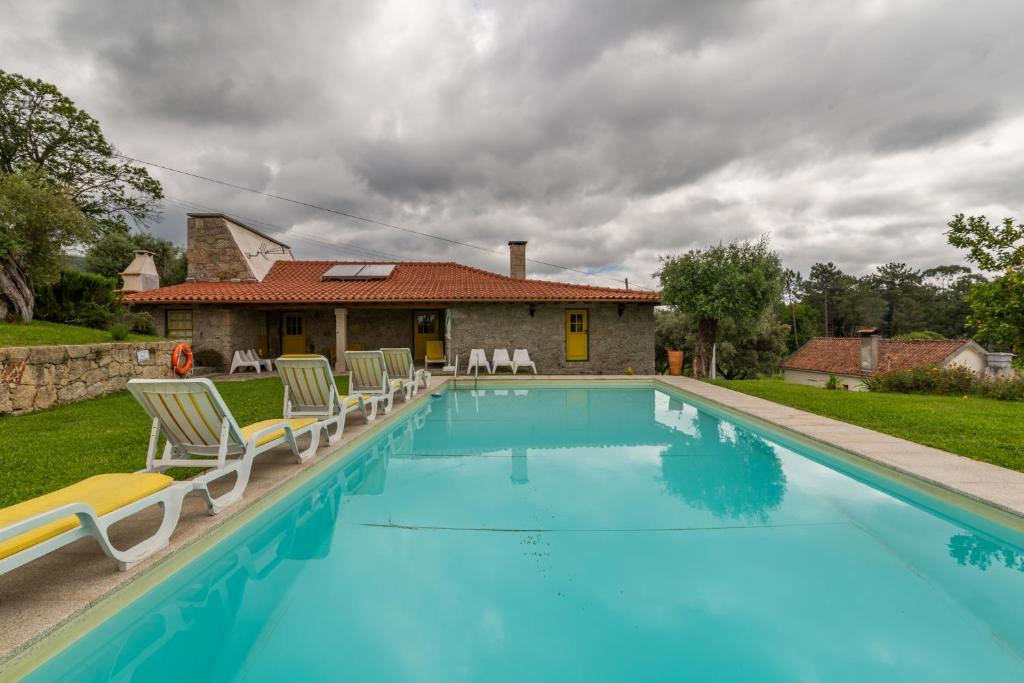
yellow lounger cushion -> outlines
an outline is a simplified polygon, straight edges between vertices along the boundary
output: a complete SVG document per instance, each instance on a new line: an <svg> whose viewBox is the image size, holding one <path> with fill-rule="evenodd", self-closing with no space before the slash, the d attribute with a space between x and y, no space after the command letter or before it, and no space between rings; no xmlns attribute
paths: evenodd
<svg viewBox="0 0 1024 683"><path fill-rule="evenodd" d="M283 425L288 424L293 431L298 431L316 422L316 418L295 418L293 419L274 419L257 422L241 428L241 432L244 438L248 441L253 433L261 429L274 425L281 425L283 429L279 429L262 436L257 440L256 445L259 446L284 437L284 432Z"/></svg>
<svg viewBox="0 0 1024 683"><path fill-rule="evenodd" d="M403 384L403 380L391 380L391 387L397 389L401 388Z"/></svg>
<svg viewBox="0 0 1024 683"><path fill-rule="evenodd" d="M154 473L113 473L94 476L62 489L0 510L0 529L45 512L73 503L84 503L93 507L98 516L102 516L168 487L174 481L170 476ZM0 560L79 526L78 516L73 515L55 521L0 543Z"/></svg>
<svg viewBox="0 0 1024 683"><path fill-rule="evenodd" d="M359 400L360 396L352 396L345 399L345 403L346 407L353 407L358 405ZM365 402L371 400L371 397L364 395L362 397Z"/></svg>

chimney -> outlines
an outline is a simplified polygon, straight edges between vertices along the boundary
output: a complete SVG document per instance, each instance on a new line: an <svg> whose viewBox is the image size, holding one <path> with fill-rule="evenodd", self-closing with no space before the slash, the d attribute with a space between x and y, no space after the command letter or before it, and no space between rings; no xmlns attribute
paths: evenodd
<svg viewBox="0 0 1024 683"><path fill-rule="evenodd" d="M123 281L122 292L140 292L160 288L160 278L156 267L153 253L145 250L136 250L134 259L120 275Z"/></svg>
<svg viewBox="0 0 1024 683"><path fill-rule="evenodd" d="M873 372L878 369L879 355L879 345L880 337L877 333L877 328L872 327L856 330L860 340L860 371L868 373Z"/></svg>
<svg viewBox="0 0 1024 683"><path fill-rule="evenodd" d="M526 279L526 249L527 241L509 241L508 243L510 254L510 277L517 279Z"/></svg>

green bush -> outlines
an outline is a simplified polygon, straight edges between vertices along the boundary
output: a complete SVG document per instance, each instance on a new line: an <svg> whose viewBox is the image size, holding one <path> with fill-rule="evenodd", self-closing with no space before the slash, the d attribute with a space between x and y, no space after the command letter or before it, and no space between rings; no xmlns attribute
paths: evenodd
<svg viewBox="0 0 1024 683"><path fill-rule="evenodd" d="M834 374L830 374L824 386L825 390L839 390L841 386L840 380L838 376Z"/></svg>
<svg viewBox="0 0 1024 683"><path fill-rule="evenodd" d="M966 396L977 396L1003 400L1024 400L1024 378L996 379L978 375L972 371L961 366L946 367L922 366L911 369L877 374L865 378L865 384L870 391L897 393Z"/></svg>
<svg viewBox="0 0 1024 683"><path fill-rule="evenodd" d="M123 341L128 338L130 331L126 325L122 323L115 323L110 328L111 337L116 341Z"/></svg>
<svg viewBox="0 0 1024 683"><path fill-rule="evenodd" d="M156 325L153 317L150 313L142 311L128 313L124 317L123 323L129 327L133 331L142 334L152 335L156 333Z"/></svg>
<svg viewBox="0 0 1024 683"><path fill-rule="evenodd" d="M937 332L925 330L926 331L920 331L897 335L893 337L893 339L900 340L944 340L948 338Z"/></svg>
<svg viewBox="0 0 1024 683"><path fill-rule="evenodd" d="M124 307L115 291L116 283L114 279L98 275L71 270L64 270L54 284L42 286L36 292L35 317L41 320L104 329L120 319L124 314Z"/></svg>

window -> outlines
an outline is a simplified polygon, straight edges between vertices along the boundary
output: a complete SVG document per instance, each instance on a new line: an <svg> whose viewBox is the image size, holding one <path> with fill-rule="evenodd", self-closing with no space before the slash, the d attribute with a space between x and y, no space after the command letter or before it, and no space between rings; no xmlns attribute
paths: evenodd
<svg viewBox="0 0 1024 683"><path fill-rule="evenodd" d="M191 341L193 336L193 312L190 310L169 310L166 314L166 336L169 338L186 340Z"/></svg>
<svg viewBox="0 0 1024 683"><path fill-rule="evenodd" d="M301 336L303 333L303 317L300 315L287 315L285 318L285 336Z"/></svg>
<svg viewBox="0 0 1024 683"><path fill-rule="evenodd" d="M570 313L569 331L572 333L582 333L584 330L584 317L582 313Z"/></svg>
<svg viewBox="0 0 1024 683"><path fill-rule="evenodd" d="M437 332L437 314L433 312L427 313L418 313L416 317L417 334L431 334Z"/></svg>

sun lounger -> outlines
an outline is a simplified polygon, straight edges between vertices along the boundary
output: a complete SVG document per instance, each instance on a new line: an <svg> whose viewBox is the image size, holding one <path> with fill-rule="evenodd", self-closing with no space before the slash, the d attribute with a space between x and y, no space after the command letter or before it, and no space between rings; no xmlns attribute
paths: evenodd
<svg viewBox="0 0 1024 683"><path fill-rule="evenodd" d="M443 344L441 341L427 341L424 362L425 367L428 368L432 364L438 364L445 366L448 364L445 356Z"/></svg>
<svg viewBox="0 0 1024 683"><path fill-rule="evenodd" d="M467 369L467 374L480 367L485 368L490 375L492 371L491 366L487 359L483 349L471 349Z"/></svg>
<svg viewBox="0 0 1024 683"><path fill-rule="evenodd" d="M429 370L415 368L412 353L409 348L380 348L381 352L384 354L386 367L389 375L392 379L400 379L412 381L413 385L412 395L417 395L420 382L426 389L430 378Z"/></svg>
<svg viewBox="0 0 1024 683"><path fill-rule="evenodd" d="M184 496L193 490L192 482L175 483L169 476L161 474L118 473L94 476L62 489L0 510L0 575L82 538L94 537L104 551L123 570L166 547L178 521ZM159 527L150 537L125 550L120 550L112 546L107 529L113 524L154 505L161 505L164 516Z"/></svg>
<svg viewBox="0 0 1024 683"><path fill-rule="evenodd" d="M514 372L514 366L506 348L496 349L493 354L492 368L494 372L497 372L500 367L505 367Z"/></svg>
<svg viewBox="0 0 1024 683"><path fill-rule="evenodd" d="M359 411L367 423L375 417L377 400L373 398L364 399L363 395L339 396L330 362L322 355L283 355L276 360L277 372L284 385L283 418L313 417L325 422L329 445L336 444L343 434L346 416L350 413ZM371 407L372 415L367 410L367 402Z"/></svg>
<svg viewBox="0 0 1024 683"><path fill-rule="evenodd" d="M178 467L195 467L211 470L191 480L204 497L212 515L241 499L247 485L255 457L281 445L289 445L297 462L304 462L315 455L327 423L313 417L264 420L244 427L239 426L210 379L200 378L180 380L157 380L133 379L128 382L128 389L151 417L152 423L146 468L146 472L159 472ZM209 483L235 473L237 477L232 489L216 498L209 492ZM311 443L304 449L300 449L297 440L308 434ZM160 434L167 439L161 456L157 454Z"/></svg>
<svg viewBox="0 0 1024 683"><path fill-rule="evenodd" d="M513 353L512 364L513 362L513 373L516 374L520 368L527 367L531 368L534 374L537 374L536 364L530 359L527 349L515 349Z"/></svg>
<svg viewBox="0 0 1024 683"><path fill-rule="evenodd" d="M349 388L350 393L357 393L377 397L382 403L384 414L390 413L396 392L402 389L405 400L410 399L412 385L400 379L391 379L388 374L383 353L379 351L345 351L346 364L350 371Z"/></svg>

